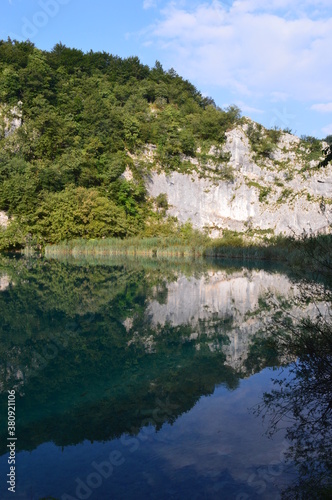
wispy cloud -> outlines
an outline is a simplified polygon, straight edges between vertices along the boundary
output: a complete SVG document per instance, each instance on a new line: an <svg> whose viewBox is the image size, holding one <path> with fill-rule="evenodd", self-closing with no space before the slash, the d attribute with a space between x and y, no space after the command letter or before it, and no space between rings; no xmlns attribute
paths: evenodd
<svg viewBox="0 0 332 500"><path fill-rule="evenodd" d="M143 5L143 9L147 10L148 9L157 7L157 0L144 0Z"/></svg>
<svg viewBox="0 0 332 500"><path fill-rule="evenodd" d="M312 105L310 109L317 111L321 113L332 113L332 102L328 102L330 103L319 103Z"/></svg>
<svg viewBox="0 0 332 500"><path fill-rule="evenodd" d="M195 2L188 7L188 2L174 0L160 11L160 18L145 32L145 41L151 41L164 51L165 56L163 60L183 73L185 67L186 75L203 85L213 82L217 85L232 91L237 95L261 97L271 96L272 100L284 100L285 96L296 99L312 101L315 96L328 100L331 94L332 64L332 13L330 0L293 0L290 5L289 0L237 0L232 3L215 0L208 2Z"/></svg>

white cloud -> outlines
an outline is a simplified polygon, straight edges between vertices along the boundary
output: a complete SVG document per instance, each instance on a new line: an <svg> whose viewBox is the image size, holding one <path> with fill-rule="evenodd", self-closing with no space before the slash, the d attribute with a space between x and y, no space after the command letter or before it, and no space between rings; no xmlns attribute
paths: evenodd
<svg viewBox="0 0 332 500"><path fill-rule="evenodd" d="M327 136L328 135L332 135L332 123L322 128L323 133Z"/></svg>
<svg viewBox="0 0 332 500"><path fill-rule="evenodd" d="M319 103L312 105L310 109L317 111L321 113L332 113L332 102L328 102L330 103Z"/></svg>
<svg viewBox="0 0 332 500"><path fill-rule="evenodd" d="M143 5L143 9L147 10L148 9L157 7L157 0L144 0Z"/></svg>
<svg viewBox="0 0 332 500"><path fill-rule="evenodd" d="M330 0L293 0L289 7L289 0L238 0L231 4L225 5L220 1L215 0L210 2L200 3L191 8L183 7L187 3L172 1L161 12L161 17L146 33L146 39L152 41L165 51L164 63L176 68L178 72L204 86L211 83L232 91L238 96L269 97L276 101L288 98L311 101L317 96L322 100L329 100L331 95L332 63L332 11L324 17L315 17L313 9L323 9L330 6Z"/></svg>
<svg viewBox="0 0 332 500"><path fill-rule="evenodd" d="M264 0L235 0L233 3L233 8L238 12L254 12L258 11L262 12L278 12L283 14L290 18L300 14L310 12L311 15L323 14L323 10L331 7L330 0L290 0L269 0L269 3Z"/></svg>

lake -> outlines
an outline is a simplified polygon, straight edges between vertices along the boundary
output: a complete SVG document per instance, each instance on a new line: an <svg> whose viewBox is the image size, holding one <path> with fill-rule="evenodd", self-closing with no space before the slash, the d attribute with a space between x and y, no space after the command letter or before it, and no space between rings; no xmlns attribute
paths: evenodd
<svg viewBox="0 0 332 500"><path fill-rule="evenodd" d="M278 432L268 436L269 420L256 413L265 394L274 390L273 380L291 376L290 366L296 362L294 356L279 352L274 346L271 323L276 300L291 304L297 293L297 286L291 273L284 269L257 263L245 268L241 263L204 261L112 259L61 260L2 258L0 269L0 349L1 473L0 498L77 500L96 499L280 499L282 493L300 478L296 460L289 460L290 437L282 421ZM15 480L16 494L9 493L5 478L9 472L7 415L8 391L14 391L16 403Z"/></svg>

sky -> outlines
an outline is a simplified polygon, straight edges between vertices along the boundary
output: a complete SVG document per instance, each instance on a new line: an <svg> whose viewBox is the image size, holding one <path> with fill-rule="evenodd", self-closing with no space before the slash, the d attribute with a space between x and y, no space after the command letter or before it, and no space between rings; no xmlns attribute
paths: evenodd
<svg viewBox="0 0 332 500"><path fill-rule="evenodd" d="M123 57L138 56L142 63L153 66L158 59L166 70L174 68L178 74L191 81L204 96L212 97L218 106L224 108L232 104L239 106L243 114L269 128L276 126L283 129L288 128L298 135L311 135L322 139L332 133L332 0L112 0L1 0L0 13L0 39L31 40L39 49L50 50L60 41L67 46L87 51L105 51Z"/></svg>

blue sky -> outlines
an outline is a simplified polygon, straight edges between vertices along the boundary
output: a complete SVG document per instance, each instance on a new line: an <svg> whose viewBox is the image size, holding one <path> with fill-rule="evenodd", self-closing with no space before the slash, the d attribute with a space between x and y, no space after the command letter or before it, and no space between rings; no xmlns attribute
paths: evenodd
<svg viewBox="0 0 332 500"><path fill-rule="evenodd" d="M332 0L324 0L117 0L1 0L0 15L0 38L30 39L40 49L50 49L59 41L70 47L80 48L84 51L103 50L122 57L137 55L143 63L153 66L156 60L160 61L165 69L173 68L182 76L190 80L205 95L211 96L219 106L224 107L230 104L237 104L244 114L268 127L277 126L290 129L298 135L305 134L323 138L332 132Z"/></svg>

